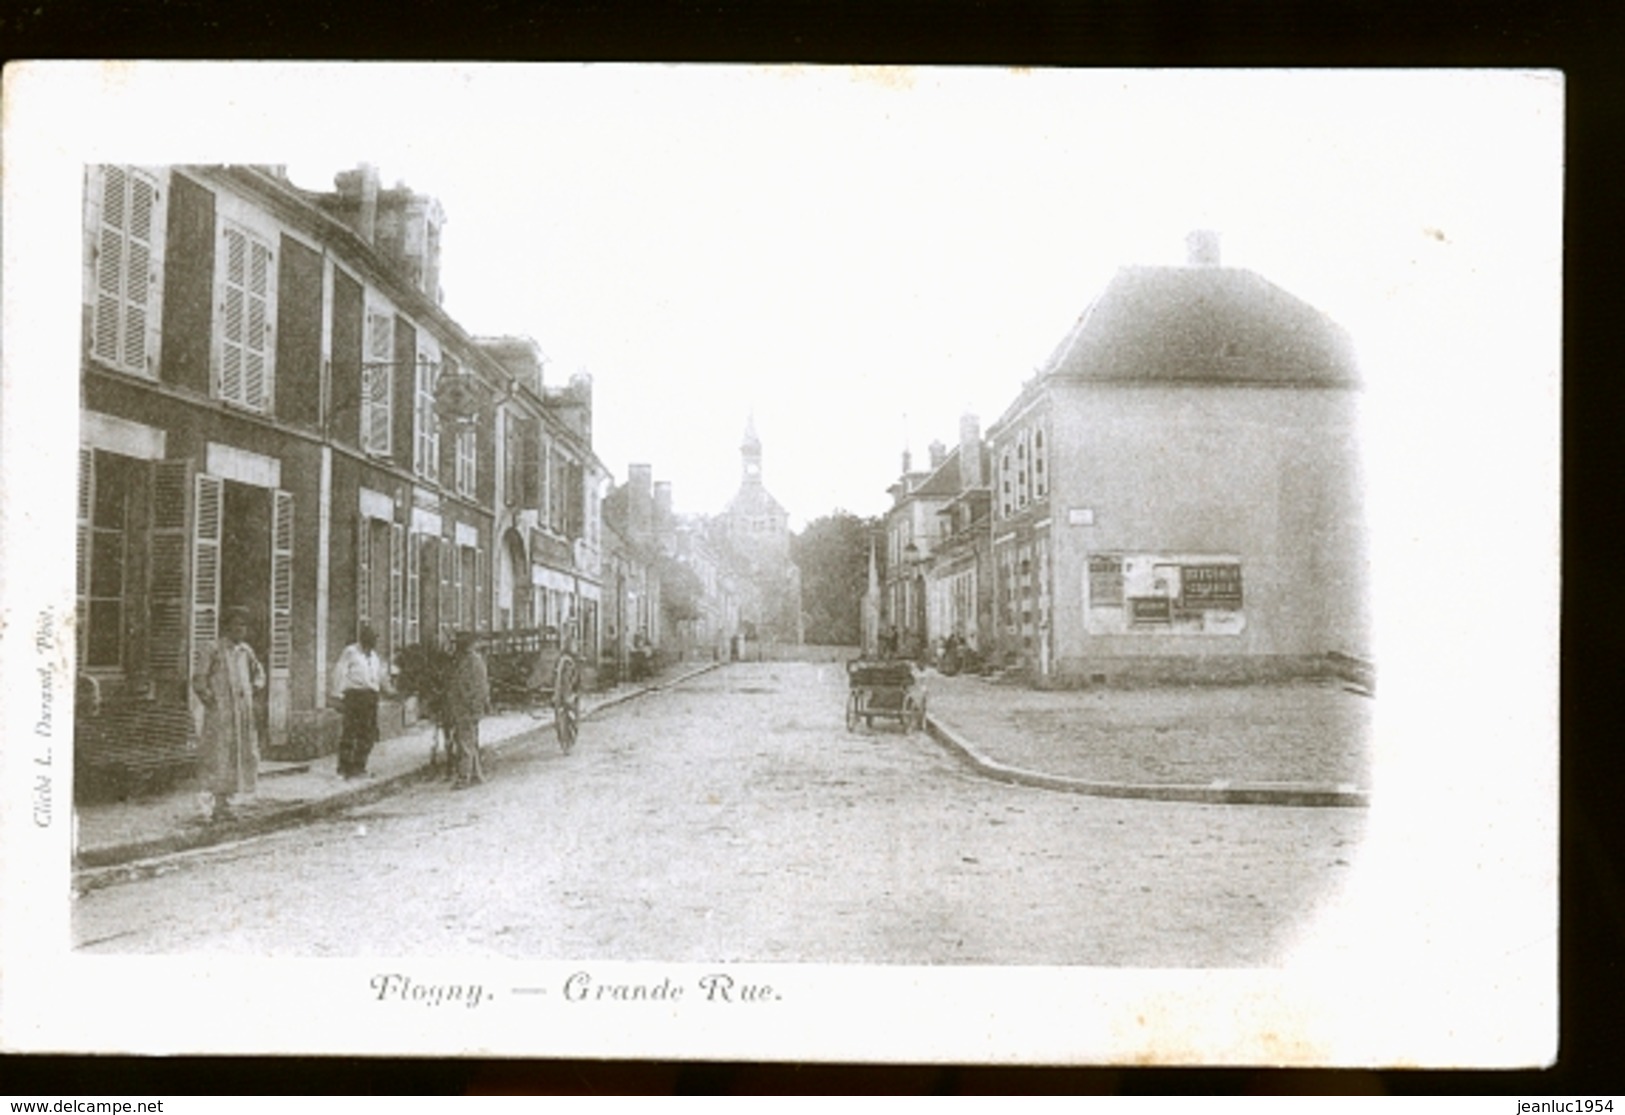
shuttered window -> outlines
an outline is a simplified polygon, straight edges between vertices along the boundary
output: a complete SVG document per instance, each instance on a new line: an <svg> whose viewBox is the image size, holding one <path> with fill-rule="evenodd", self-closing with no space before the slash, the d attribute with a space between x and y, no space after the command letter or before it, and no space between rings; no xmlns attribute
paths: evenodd
<svg viewBox="0 0 1625 1115"><path fill-rule="evenodd" d="M273 390L274 313L275 257L270 246L244 229L228 224L222 230L222 253L217 318L219 333L217 395L224 401L257 412L269 411Z"/></svg>
<svg viewBox="0 0 1625 1115"><path fill-rule="evenodd" d="M434 392L436 380L436 366L432 361L432 353L419 351L416 367L416 398L415 419L416 425L415 466L416 474L432 482L438 480L440 456L440 433L438 415L435 408Z"/></svg>
<svg viewBox="0 0 1625 1115"><path fill-rule="evenodd" d="M457 436L455 489L457 494L470 498L475 497L477 474L477 430L475 426L469 425L459 430Z"/></svg>
<svg viewBox="0 0 1625 1115"><path fill-rule="evenodd" d="M110 166L100 170L96 240L93 251L94 296L91 349L97 359L125 370L149 375L154 372L157 318L152 299L159 286L158 188L153 178L132 169Z"/></svg>

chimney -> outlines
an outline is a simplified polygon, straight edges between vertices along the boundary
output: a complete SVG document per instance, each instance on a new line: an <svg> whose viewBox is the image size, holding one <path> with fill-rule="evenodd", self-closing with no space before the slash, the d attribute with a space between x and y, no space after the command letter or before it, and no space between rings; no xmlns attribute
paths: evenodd
<svg viewBox="0 0 1625 1115"><path fill-rule="evenodd" d="M928 448L930 467L933 472L941 467L946 458L946 446L939 440L933 440Z"/></svg>
<svg viewBox="0 0 1625 1115"><path fill-rule="evenodd" d="M1194 267L1202 266L1211 267L1218 267L1221 261L1220 244L1220 235L1216 230L1198 229L1189 233L1186 238L1187 264Z"/></svg>
<svg viewBox="0 0 1625 1115"><path fill-rule="evenodd" d="M982 471L982 450L978 418L972 414L963 414L960 420L960 469L962 489L980 488L983 484Z"/></svg>
<svg viewBox="0 0 1625 1115"><path fill-rule="evenodd" d="M346 208L353 204L356 210L351 218L352 226L359 236L369 244L375 241L379 188L378 168L371 164L362 162L355 170L340 172L335 177L335 187Z"/></svg>
<svg viewBox="0 0 1625 1115"><path fill-rule="evenodd" d="M653 532L652 466L648 464L633 464L628 466L628 528L636 541L649 541Z"/></svg>
<svg viewBox="0 0 1625 1115"><path fill-rule="evenodd" d="M653 483L653 494L654 516L656 527L662 529L670 523L672 518L672 487L670 481L661 481Z"/></svg>

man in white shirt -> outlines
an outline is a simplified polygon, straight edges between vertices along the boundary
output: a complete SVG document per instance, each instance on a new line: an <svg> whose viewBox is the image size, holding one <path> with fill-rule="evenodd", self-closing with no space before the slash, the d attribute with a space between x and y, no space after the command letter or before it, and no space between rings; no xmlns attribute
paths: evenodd
<svg viewBox="0 0 1625 1115"><path fill-rule="evenodd" d="M383 682L383 665L375 650L376 633L369 625L362 624L356 642L345 647L333 671L332 690L342 701L343 727L339 750L337 770L342 777L350 779L369 776L366 768L369 755L378 738L378 701Z"/></svg>

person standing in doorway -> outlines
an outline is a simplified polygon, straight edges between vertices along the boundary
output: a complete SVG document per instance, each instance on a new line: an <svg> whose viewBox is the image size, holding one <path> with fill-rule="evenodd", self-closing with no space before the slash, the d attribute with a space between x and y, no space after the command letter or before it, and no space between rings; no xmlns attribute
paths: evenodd
<svg viewBox="0 0 1625 1115"><path fill-rule="evenodd" d="M205 710L201 741L201 769L204 791L212 797L212 818L222 821L231 817L230 799L233 795L251 793L256 789L259 754L255 695L266 686L266 673L247 641L247 609L233 608L226 615L221 638L214 644L194 682L194 690Z"/></svg>
<svg viewBox="0 0 1625 1115"><path fill-rule="evenodd" d="M490 695L487 669L483 658L475 646L476 636L471 632L461 632L456 636L454 657L446 697L447 714L451 724L453 748L457 764L457 772L453 782L453 789L462 789L472 784L485 781L479 743L479 720L489 711Z"/></svg>
<svg viewBox="0 0 1625 1115"><path fill-rule="evenodd" d="M343 721L337 768L338 774L347 779L366 777L369 755L378 738L378 704L383 682L383 667L376 650L376 633L370 625L362 624L356 642L345 647L334 669L331 690L341 699Z"/></svg>

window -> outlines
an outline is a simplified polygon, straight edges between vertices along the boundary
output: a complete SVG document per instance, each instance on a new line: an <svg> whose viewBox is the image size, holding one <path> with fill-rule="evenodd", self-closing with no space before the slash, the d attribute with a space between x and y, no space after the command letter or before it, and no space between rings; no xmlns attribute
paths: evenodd
<svg viewBox="0 0 1625 1115"><path fill-rule="evenodd" d="M459 630L468 631L474 629L475 623L476 588L476 568L477 553L474 547L460 546L458 550L457 568L458 606L457 626Z"/></svg>
<svg viewBox="0 0 1625 1115"><path fill-rule="evenodd" d="M1013 464L1010 452L1006 450L1002 455L1000 461L1000 508L1002 517L1007 517L1013 512L1012 485Z"/></svg>
<svg viewBox="0 0 1625 1115"><path fill-rule="evenodd" d="M227 402L259 413L268 410L272 394L272 360L274 329L274 253L268 244L239 227L227 224L222 231L222 259L219 301L218 397Z"/></svg>
<svg viewBox="0 0 1625 1115"><path fill-rule="evenodd" d="M1044 440L1041 428L1033 433L1033 481L1035 498L1044 498L1047 493L1047 479L1045 473L1046 459L1044 449Z"/></svg>
<svg viewBox="0 0 1625 1115"><path fill-rule="evenodd" d="M471 498L475 496L477 469L477 429L471 425L458 431L456 443L455 490L460 495Z"/></svg>
<svg viewBox="0 0 1625 1115"><path fill-rule="evenodd" d="M392 405L394 374L394 317L388 310L369 306L366 315L365 362L363 366L361 437L363 447L367 452L377 455L389 455L391 451Z"/></svg>
<svg viewBox="0 0 1625 1115"><path fill-rule="evenodd" d="M431 354L420 353L416 366L416 403L415 422L416 426L415 469L418 475L432 482L438 479L440 464L440 441L439 418L435 406L436 365L431 362Z"/></svg>
<svg viewBox="0 0 1625 1115"><path fill-rule="evenodd" d="M150 305L153 292L158 288L156 268L159 245L155 222L160 216L157 205L158 193L155 181L140 173L115 166L102 169L100 211L94 255L95 304L92 319L92 352L98 359L129 371L151 374L155 347L148 326L156 324Z"/></svg>
<svg viewBox="0 0 1625 1115"><path fill-rule="evenodd" d="M135 460L99 450L82 458L80 485L80 548L79 585L85 628L80 634L86 668L120 668L124 665L126 572L131 480L141 464Z"/></svg>
<svg viewBox="0 0 1625 1115"><path fill-rule="evenodd" d="M523 485L521 473L522 461L522 448L521 425L519 418L511 412L503 415L504 442L503 447L503 459L504 500L509 507L517 506L521 500Z"/></svg>

